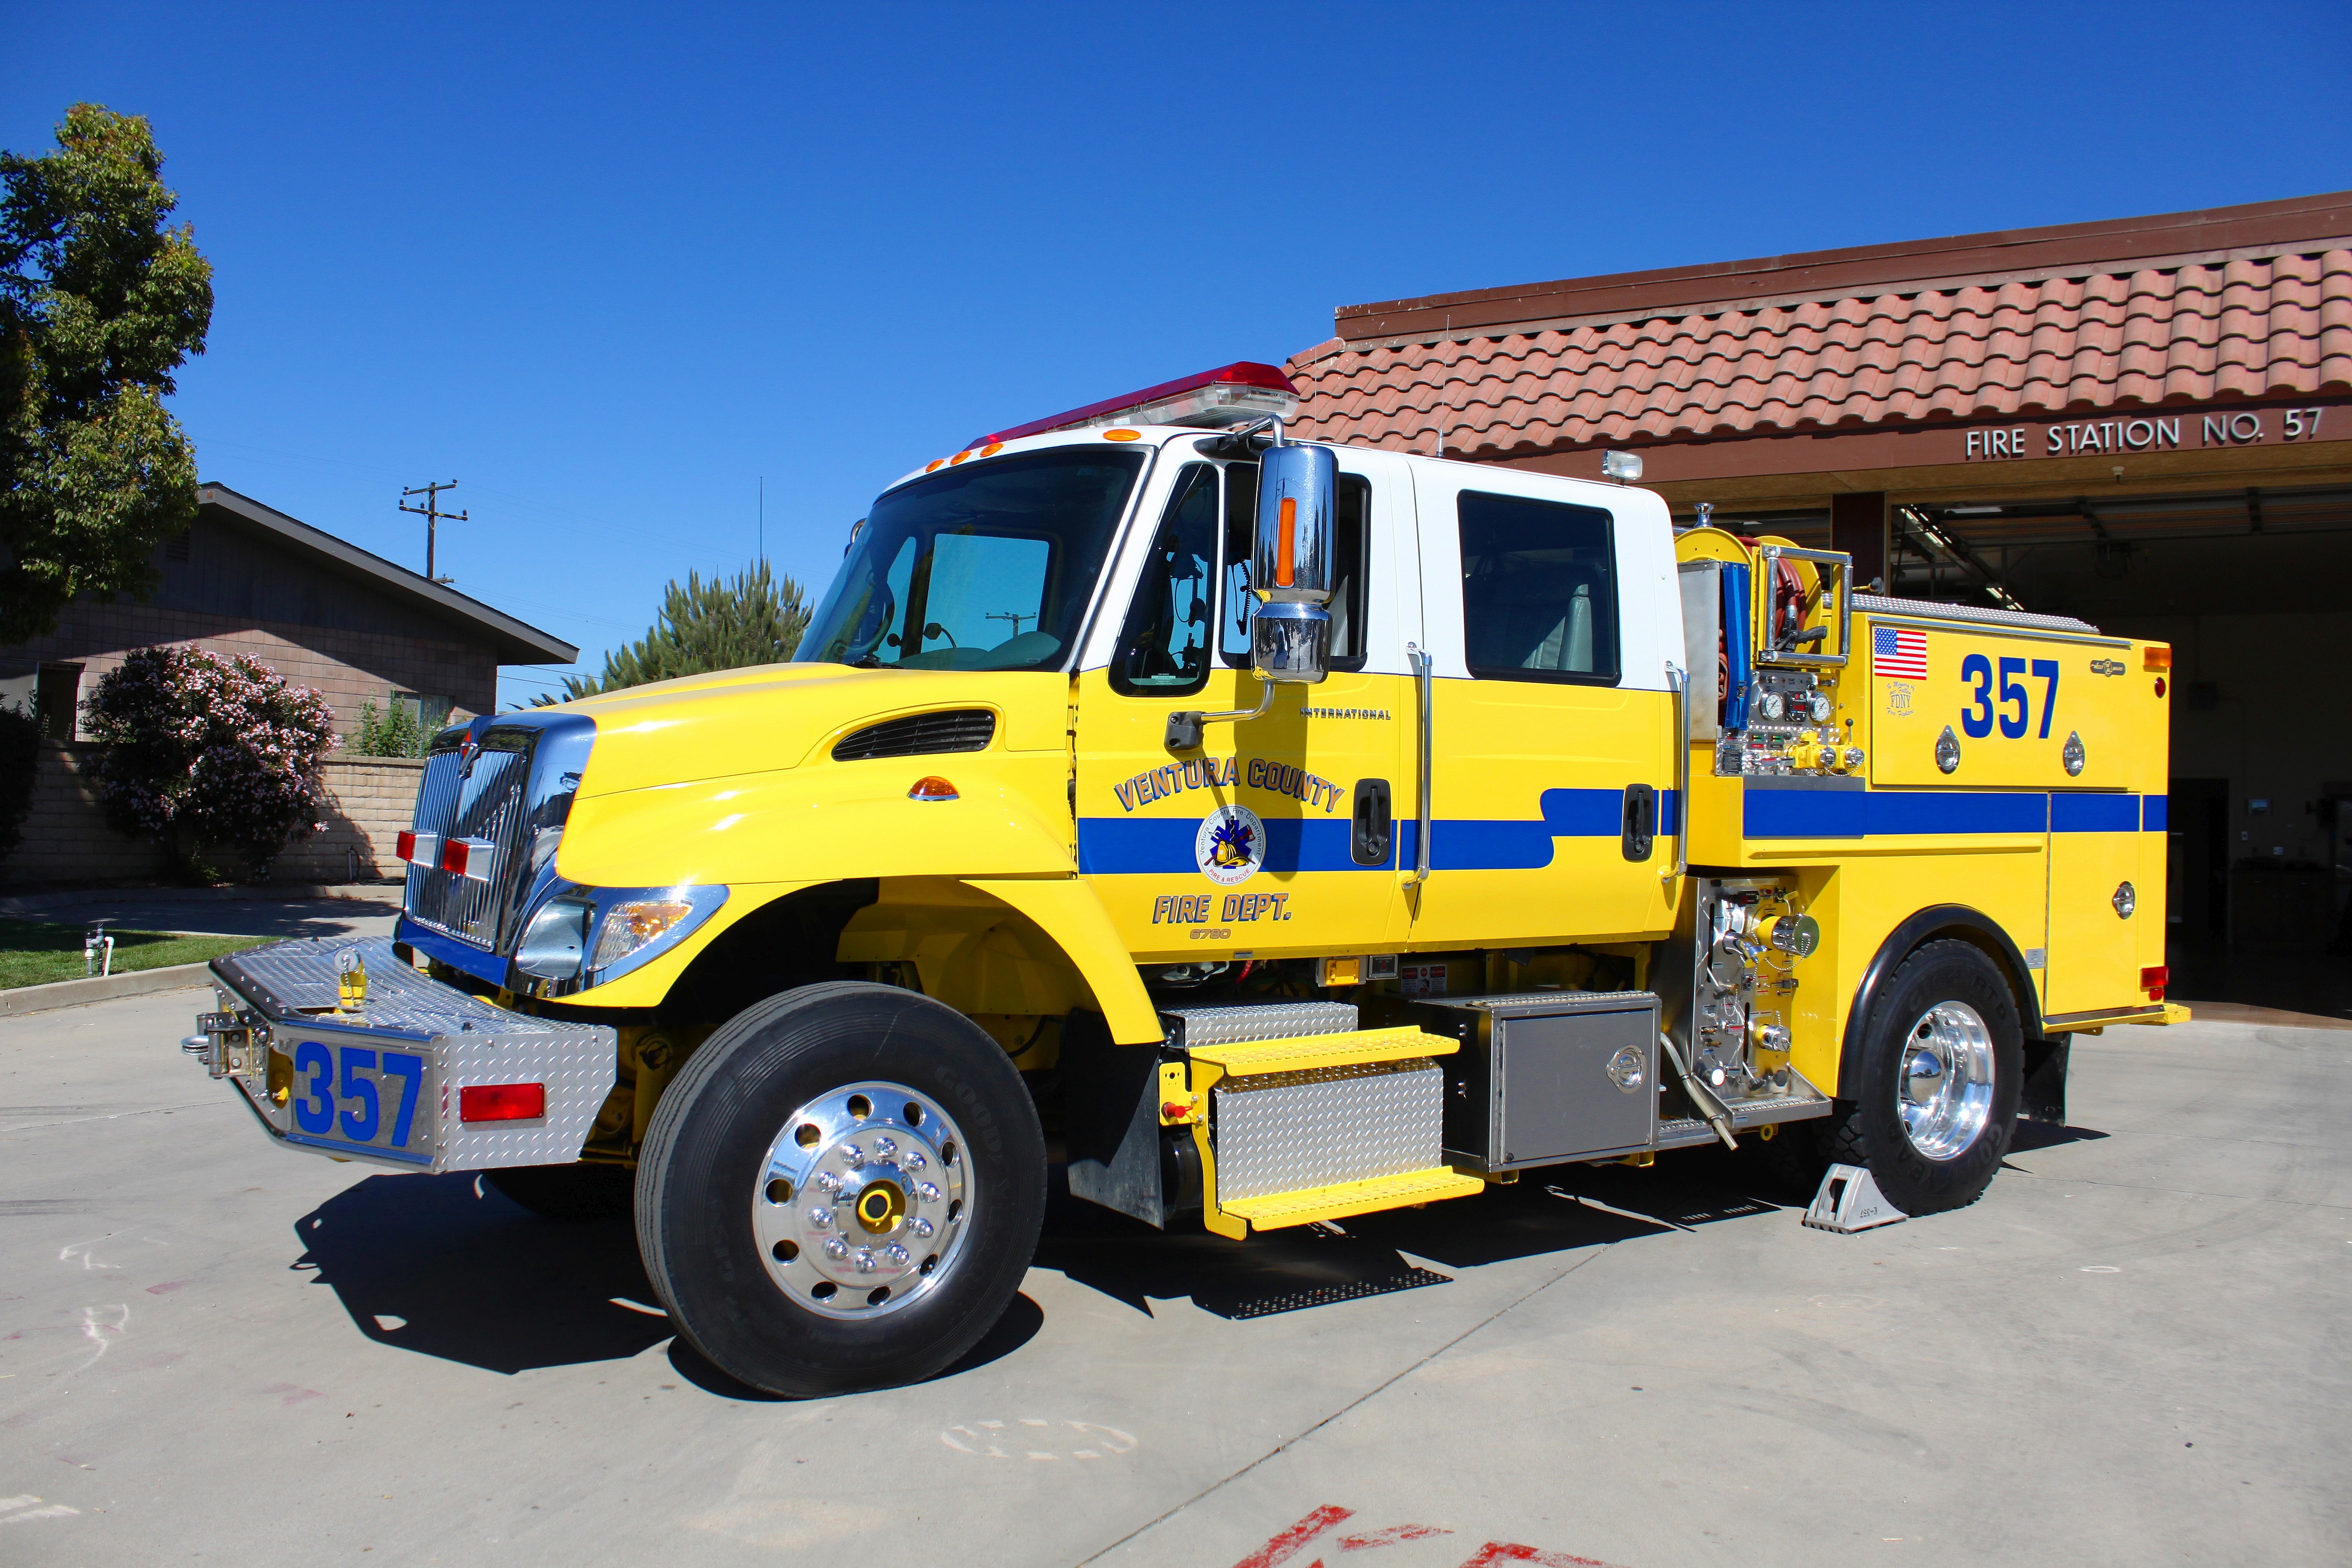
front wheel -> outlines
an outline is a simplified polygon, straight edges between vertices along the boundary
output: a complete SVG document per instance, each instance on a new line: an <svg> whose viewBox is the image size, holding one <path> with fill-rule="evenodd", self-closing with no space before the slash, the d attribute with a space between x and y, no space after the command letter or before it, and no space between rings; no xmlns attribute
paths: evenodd
<svg viewBox="0 0 2352 1568"><path fill-rule="evenodd" d="M2003 974L1980 950L1964 941L1946 940L1925 944L1897 968L1867 1019L1857 1100L1842 1103L1823 1139L1830 1158L1867 1167L1888 1200L1907 1214L1920 1215L1967 1206L1982 1194L2005 1154L2016 1119L2022 1077L2021 1033L2017 1006Z"/></svg>
<svg viewBox="0 0 2352 1568"><path fill-rule="evenodd" d="M1003 1049L971 1022L940 1004L894 987L836 982L793 990L746 1010L698 1049L661 1099L640 1160L635 1202L640 1245L650 1279L687 1341L730 1375L767 1392L803 1396L919 1380L952 1363L998 1321L1034 1255L1045 1205L1045 1150L1034 1107Z"/></svg>

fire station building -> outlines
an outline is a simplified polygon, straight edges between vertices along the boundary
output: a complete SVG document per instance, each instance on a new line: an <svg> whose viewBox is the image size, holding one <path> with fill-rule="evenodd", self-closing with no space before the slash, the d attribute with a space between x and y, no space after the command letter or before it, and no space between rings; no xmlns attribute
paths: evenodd
<svg viewBox="0 0 2352 1568"><path fill-rule="evenodd" d="M2075 616L2115 633L2174 644L2171 910L2177 938L2254 951L2318 952L2344 937L2352 875L2352 192L2257 205L1552 281L1341 308L1333 339L1293 357L1302 434L1600 479L1604 450L1633 453L1677 515L1853 553L1857 580L1893 594Z"/></svg>

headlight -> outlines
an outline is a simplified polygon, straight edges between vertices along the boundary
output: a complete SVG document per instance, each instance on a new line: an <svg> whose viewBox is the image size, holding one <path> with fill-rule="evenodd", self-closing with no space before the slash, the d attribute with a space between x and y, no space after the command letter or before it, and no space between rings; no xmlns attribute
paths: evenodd
<svg viewBox="0 0 2352 1568"><path fill-rule="evenodd" d="M611 906L604 916L590 967L600 971L623 960L668 933L694 913L694 904L683 899L626 900Z"/></svg>
<svg viewBox="0 0 2352 1568"><path fill-rule="evenodd" d="M532 917L518 945L514 963L525 973L549 979L567 979L579 973L583 964L593 906L583 900L561 898L551 900Z"/></svg>

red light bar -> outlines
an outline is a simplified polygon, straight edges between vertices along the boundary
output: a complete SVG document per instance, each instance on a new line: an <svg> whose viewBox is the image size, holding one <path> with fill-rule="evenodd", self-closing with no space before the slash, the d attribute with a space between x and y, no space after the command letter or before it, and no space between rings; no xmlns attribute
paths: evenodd
<svg viewBox="0 0 2352 1568"><path fill-rule="evenodd" d="M1150 405L1175 399L1184 394L1218 386L1249 387L1297 396L1297 388L1285 373L1276 366L1252 362L1237 363L976 437L967 445L971 447L1109 419ZM1168 422L1129 418L1130 423Z"/></svg>
<svg viewBox="0 0 2352 1568"><path fill-rule="evenodd" d="M486 882L489 879L495 847L491 840L477 838L450 840L442 847L439 865L444 872Z"/></svg>
<svg viewBox="0 0 2352 1568"><path fill-rule="evenodd" d="M532 1120L545 1117L545 1086L541 1083L467 1086L460 1089L459 1106L461 1122Z"/></svg>
<svg viewBox="0 0 2352 1568"><path fill-rule="evenodd" d="M395 857L400 860L431 868L436 867L440 862L441 842L439 836L428 833L420 833L412 829L400 831L396 838Z"/></svg>

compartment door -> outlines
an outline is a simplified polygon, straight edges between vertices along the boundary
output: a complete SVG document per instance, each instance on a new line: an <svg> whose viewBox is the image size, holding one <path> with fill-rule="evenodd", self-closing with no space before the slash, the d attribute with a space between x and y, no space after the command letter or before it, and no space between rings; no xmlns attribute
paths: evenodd
<svg viewBox="0 0 2352 1568"><path fill-rule="evenodd" d="M2159 940L2165 916L2161 887L2142 888L2142 798L2133 794L2060 793L2052 798L2048 935L2043 1006L2052 1016L2140 1005L2147 1000L2138 986L2143 922L2153 922ZM2118 914L2115 895L2126 881L2133 884L2135 908L2127 919Z"/></svg>

